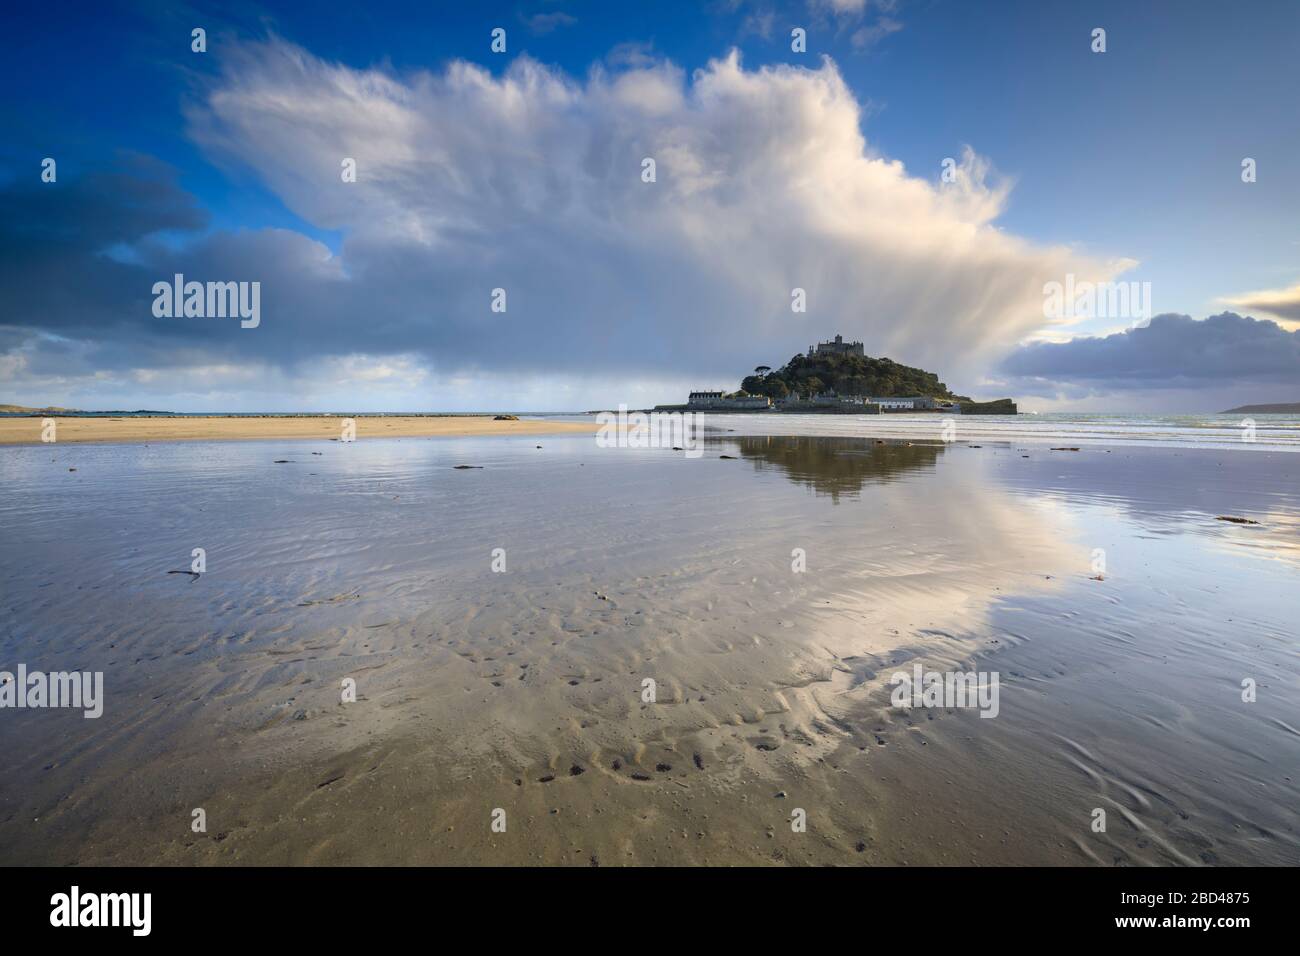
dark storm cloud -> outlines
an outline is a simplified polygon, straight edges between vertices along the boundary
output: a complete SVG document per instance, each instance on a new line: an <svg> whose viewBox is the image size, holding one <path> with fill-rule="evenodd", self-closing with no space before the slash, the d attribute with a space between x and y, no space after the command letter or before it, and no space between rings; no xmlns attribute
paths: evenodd
<svg viewBox="0 0 1300 956"><path fill-rule="evenodd" d="M76 374L127 369L172 368L246 358L281 362L346 350L343 317L363 317L367 312L341 287L341 273L324 246L294 232L275 230L207 233L209 214L176 183L172 169L146 158L128 157L113 168L77 179L61 177L55 184L10 182L0 190L0 353L24 349L24 372L35 375ZM251 336L235 320L160 318L153 316L154 282L171 281L176 272L196 281L262 281L262 314L275 313L281 318Z"/></svg>
<svg viewBox="0 0 1300 956"><path fill-rule="evenodd" d="M40 183L33 177L0 186L0 322L62 335L104 335L110 328L129 325L142 297L148 310L148 285L142 286L141 267L112 257L111 249L123 250L160 232L196 232L207 226L208 216L191 197L176 185L170 169L152 160L134 156L124 158L115 168L74 179L62 177L54 183Z"/></svg>
<svg viewBox="0 0 1300 956"><path fill-rule="evenodd" d="M1059 384L1079 384L1120 389L1184 388L1203 384L1226 385L1235 383L1290 384L1300 388L1300 333L1286 331L1275 323L1227 312L1197 321L1186 315L1164 314L1154 317L1148 325L1101 337L1082 337L1063 343L1036 343L1019 348L1002 362L1001 371L1023 382L1038 381Z"/></svg>

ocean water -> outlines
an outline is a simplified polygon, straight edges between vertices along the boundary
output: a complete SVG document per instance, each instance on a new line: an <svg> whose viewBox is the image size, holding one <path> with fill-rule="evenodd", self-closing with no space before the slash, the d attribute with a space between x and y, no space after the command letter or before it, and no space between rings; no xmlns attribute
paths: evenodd
<svg viewBox="0 0 1300 956"><path fill-rule="evenodd" d="M943 441L945 423L952 422L951 434L956 441L996 441L1018 443L1238 449L1245 450L1300 450L1300 415L1175 415L1161 416L1057 413L1036 415L996 416L891 413L871 416L840 415L724 414L704 414L707 425L739 434L893 437L919 441Z"/></svg>

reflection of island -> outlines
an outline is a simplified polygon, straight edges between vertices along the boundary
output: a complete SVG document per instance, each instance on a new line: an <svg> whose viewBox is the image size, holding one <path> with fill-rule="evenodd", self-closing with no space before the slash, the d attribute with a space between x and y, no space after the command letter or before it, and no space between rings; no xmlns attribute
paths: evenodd
<svg viewBox="0 0 1300 956"><path fill-rule="evenodd" d="M743 436L707 440L723 454L736 453L755 464L756 470L763 471L775 466L784 472L790 481L812 487L816 493L829 495L837 502L840 495L856 496L865 484L890 482L904 472L933 467L944 446L936 444L914 444L903 442L884 442L873 439L819 437Z"/></svg>

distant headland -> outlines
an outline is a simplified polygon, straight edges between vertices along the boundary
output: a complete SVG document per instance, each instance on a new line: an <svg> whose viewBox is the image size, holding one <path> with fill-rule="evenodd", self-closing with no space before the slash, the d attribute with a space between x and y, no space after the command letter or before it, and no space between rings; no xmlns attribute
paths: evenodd
<svg viewBox="0 0 1300 956"><path fill-rule="evenodd" d="M38 416L36 415L91 417L116 416L171 416L177 414L169 411L138 409L140 410L96 410L92 411L52 406L42 407L33 407L9 404L0 404L0 415L23 416Z"/></svg>
<svg viewBox="0 0 1300 956"><path fill-rule="evenodd" d="M79 410L51 406L41 408L10 404L0 404L0 414L26 415L47 414L64 414L76 412Z"/></svg>
<svg viewBox="0 0 1300 956"><path fill-rule="evenodd" d="M1277 403L1244 405L1226 410L1219 414L1300 414L1300 401L1290 403Z"/></svg>

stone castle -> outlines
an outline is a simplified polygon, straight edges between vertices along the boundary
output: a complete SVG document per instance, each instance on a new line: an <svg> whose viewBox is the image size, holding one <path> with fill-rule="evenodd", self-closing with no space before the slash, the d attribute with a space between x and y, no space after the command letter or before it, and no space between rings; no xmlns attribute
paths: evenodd
<svg viewBox="0 0 1300 956"><path fill-rule="evenodd" d="M863 342L844 342L842 335L837 334L833 341L820 343L808 350L808 357L812 358L818 355L833 354L865 356Z"/></svg>

